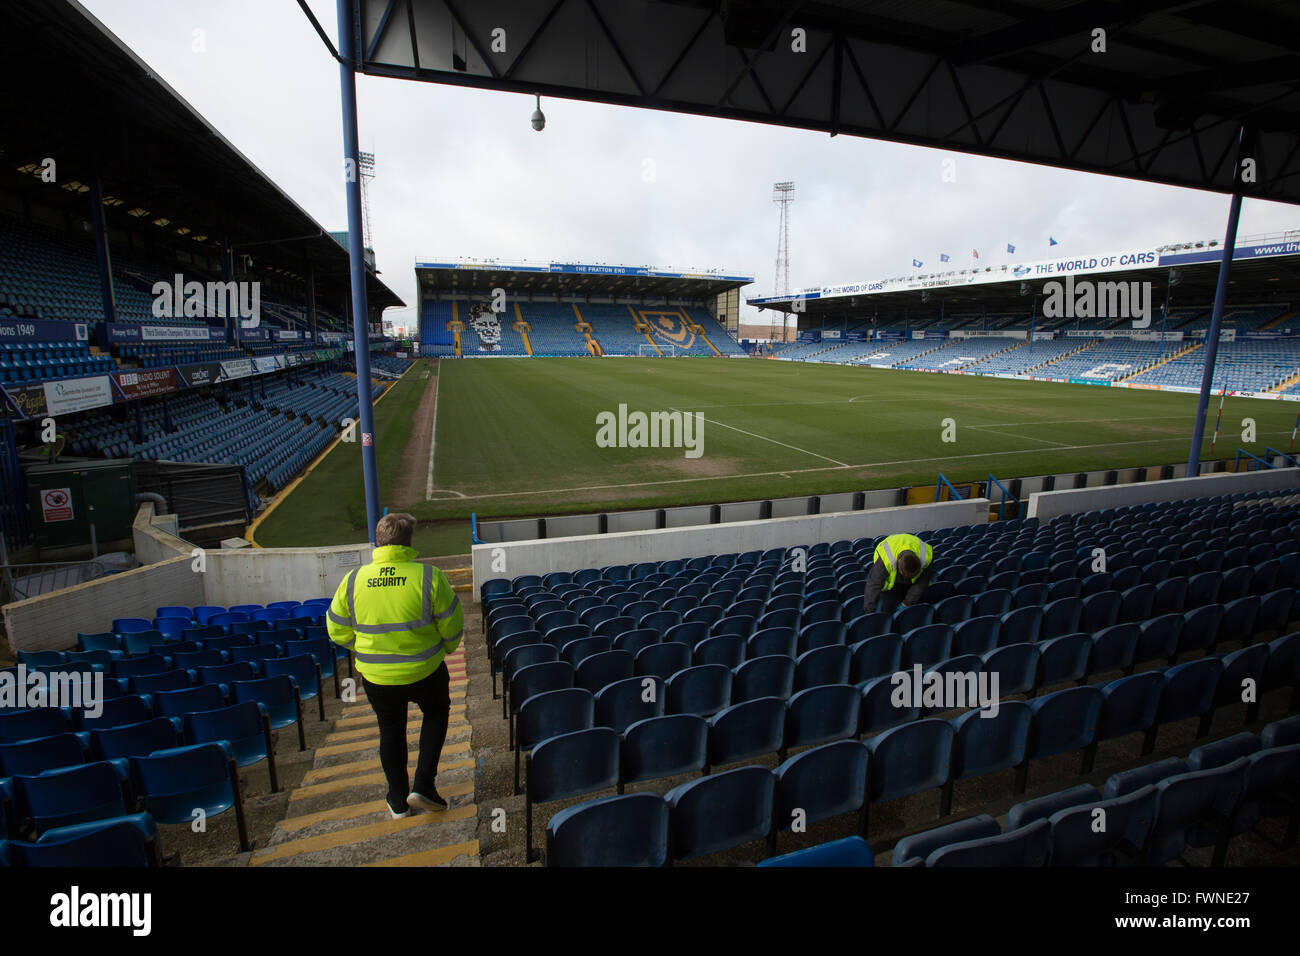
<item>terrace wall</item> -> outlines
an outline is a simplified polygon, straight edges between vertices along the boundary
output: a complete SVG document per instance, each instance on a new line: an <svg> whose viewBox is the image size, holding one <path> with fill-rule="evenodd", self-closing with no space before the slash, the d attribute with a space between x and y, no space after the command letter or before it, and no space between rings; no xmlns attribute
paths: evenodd
<svg viewBox="0 0 1300 956"><path fill-rule="evenodd" d="M1278 468L1251 472L1202 475L1196 477L1059 491L1037 492L1030 495L1027 516L1046 521L1058 515L1156 502L1180 500L1250 491L1292 489L1300 485L1300 468Z"/></svg>
<svg viewBox="0 0 1300 956"><path fill-rule="evenodd" d="M747 521L689 527L627 531L476 545L472 548L473 576L475 591L488 579L563 570L775 548L872 536L903 531L917 532L988 521L990 502L985 498L970 500Z"/></svg>

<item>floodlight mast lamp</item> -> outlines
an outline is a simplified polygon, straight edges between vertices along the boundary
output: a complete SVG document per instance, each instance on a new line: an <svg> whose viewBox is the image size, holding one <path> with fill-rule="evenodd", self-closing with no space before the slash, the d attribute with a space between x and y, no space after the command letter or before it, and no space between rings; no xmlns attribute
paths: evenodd
<svg viewBox="0 0 1300 956"><path fill-rule="evenodd" d="M777 256L776 260L775 293L778 297L789 294L789 207L794 198L795 186L794 181L776 182L773 188L773 202L780 206L780 214ZM782 341L786 341L786 322L789 316L783 309L782 330ZM796 328L799 321L796 316Z"/></svg>
<svg viewBox="0 0 1300 956"><path fill-rule="evenodd" d="M356 98L355 65L358 46L351 0L336 0L344 156L345 182L354 348L357 376L362 462L369 542L375 545L375 528L380 514L374 420L370 376L368 308L364 248L364 223L361 189L361 169Z"/></svg>

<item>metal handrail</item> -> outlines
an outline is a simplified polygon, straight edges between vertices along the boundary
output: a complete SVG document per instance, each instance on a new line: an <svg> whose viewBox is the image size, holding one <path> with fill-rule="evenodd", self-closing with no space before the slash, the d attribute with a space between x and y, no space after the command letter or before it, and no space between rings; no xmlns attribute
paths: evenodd
<svg viewBox="0 0 1300 956"><path fill-rule="evenodd" d="M1019 500L1013 496L1005 486L991 473L988 474L988 482L991 486L994 485L1002 492L1002 497L999 503L998 514L998 520L1003 520L1005 504L1009 498L1017 504L1017 511L1019 506Z"/></svg>
<svg viewBox="0 0 1300 956"><path fill-rule="evenodd" d="M1271 469L1274 467L1270 462L1255 455L1249 452L1239 448L1237 451L1234 463L1234 472L1240 472L1240 462L1243 455L1259 464L1263 468Z"/></svg>
<svg viewBox="0 0 1300 956"><path fill-rule="evenodd" d="M948 489L950 494L950 500L965 500L957 490L946 478L943 473L939 473L936 485L935 497L934 501L939 503L941 490L945 485Z"/></svg>
<svg viewBox="0 0 1300 956"><path fill-rule="evenodd" d="M1266 454L1280 457L1294 466L1300 466L1300 456L1294 453L1283 452L1270 446L1266 446Z"/></svg>

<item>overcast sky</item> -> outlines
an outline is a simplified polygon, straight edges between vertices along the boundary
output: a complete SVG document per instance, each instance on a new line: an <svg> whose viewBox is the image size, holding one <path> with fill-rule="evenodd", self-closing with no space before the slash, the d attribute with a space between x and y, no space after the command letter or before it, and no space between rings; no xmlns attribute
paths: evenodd
<svg viewBox="0 0 1300 956"><path fill-rule="evenodd" d="M375 151L378 171L369 196L375 253L384 281L413 307L416 258L475 257L639 264L688 269L720 268L756 278L744 298L774 290L778 226L772 183L789 179L797 183L790 228L791 288L908 274L914 257L937 269L941 251L965 266L974 247L986 265L1223 237L1227 196L866 140L660 112L543 99L547 128L537 133L529 126L533 98L358 75L361 149ZM270 178L329 230L345 229L338 66L292 0L81 0L84 4ZM1238 234L1248 236L1299 227L1300 215L1290 206L1246 200ZM328 34L336 36L333 2L308 0ZM954 156L955 183L941 179L943 159ZM384 313L399 326L412 320L410 308ZM197 29L206 49L195 52Z"/></svg>

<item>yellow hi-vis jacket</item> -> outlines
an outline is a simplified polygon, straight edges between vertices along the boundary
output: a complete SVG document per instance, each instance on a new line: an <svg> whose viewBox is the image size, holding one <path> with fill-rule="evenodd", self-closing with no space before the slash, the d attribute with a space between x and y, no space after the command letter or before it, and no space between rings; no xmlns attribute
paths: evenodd
<svg viewBox="0 0 1300 956"><path fill-rule="evenodd" d="M873 557L875 561L882 561L889 575L883 589L887 591L894 587L896 578L897 556L906 549L915 552L921 560L921 567L916 576L909 583L915 582L930 564L933 557L933 548L914 535L908 534L895 534L887 537L876 547Z"/></svg>
<svg viewBox="0 0 1300 956"><path fill-rule="evenodd" d="M457 597L442 571L431 565L417 563L418 551L404 546L385 546L374 549L371 564L351 571L339 585L327 614L328 634L333 642L353 650L357 670L372 683L386 685L410 684L431 675L460 642L465 617Z"/></svg>

